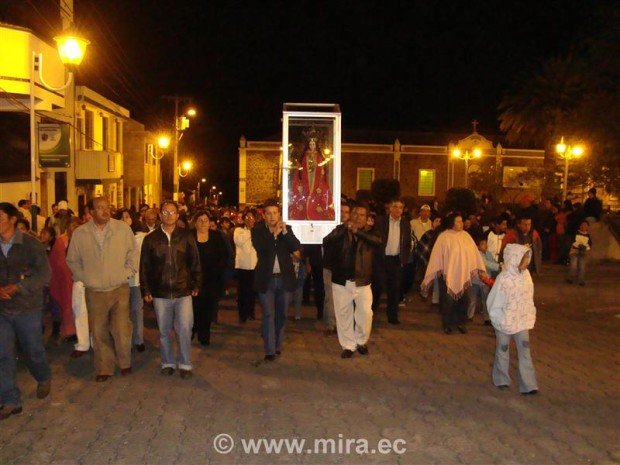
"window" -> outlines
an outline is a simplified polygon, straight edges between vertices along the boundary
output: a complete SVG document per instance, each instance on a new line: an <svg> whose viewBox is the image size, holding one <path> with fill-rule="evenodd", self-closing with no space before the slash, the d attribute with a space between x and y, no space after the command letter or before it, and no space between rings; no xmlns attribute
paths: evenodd
<svg viewBox="0 0 620 465"><path fill-rule="evenodd" d="M418 196L425 197L431 197L435 195L435 169L419 169L418 186Z"/></svg>
<svg viewBox="0 0 620 465"><path fill-rule="evenodd" d="M102 117L102 150L107 151L109 148L109 118L107 117Z"/></svg>
<svg viewBox="0 0 620 465"><path fill-rule="evenodd" d="M75 139L76 149L81 150L84 145L84 136L83 138L84 127L83 118L79 117L78 117L76 121L76 126Z"/></svg>
<svg viewBox="0 0 620 465"><path fill-rule="evenodd" d="M375 172L374 168L357 168L357 185L356 190L367 190L371 189L371 186L374 179L374 172Z"/></svg>
<svg viewBox="0 0 620 465"><path fill-rule="evenodd" d="M85 136L85 143L84 145L85 149L91 150L93 149L94 131L94 112L87 110L85 112L85 125L84 130Z"/></svg>
<svg viewBox="0 0 620 465"><path fill-rule="evenodd" d="M115 121L115 149L118 153L122 151L122 141L121 122L119 121Z"/></svg>

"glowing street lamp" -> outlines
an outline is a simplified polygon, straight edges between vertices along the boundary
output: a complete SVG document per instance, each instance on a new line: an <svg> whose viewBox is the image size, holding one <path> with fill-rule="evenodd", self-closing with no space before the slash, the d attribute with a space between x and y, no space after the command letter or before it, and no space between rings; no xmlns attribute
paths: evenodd
<svg viewBox="0 0 620 465"><path fill-rule="evenodd" d="M556 151L560 158L564 159L564 167L563 190L563 199L566 200L567 196L568 181L569 165L570 160L574 159L578 159L585 154L585 148L581 144L571 145L567 145L564 141L564 137L561 137L560 142L556 146Z"/></svg>
<svg viewBox="0 0 620 465"><path fill-rule="evenodd" d="M36 124L35 101L35 75L38 75L41 85L46 89L55 92L61 91L69 87L72 83L74 78L72 70L82 62L89 41L72 32L67 31L61 35L54 38L57 44L57 50L62 63L69 68L68 78L66 83L59 87L55 87L48 84L43 77L43 54L32 51L32 71L30 75L29 113L30 125L30 151L31 173L31 200L32 204L36 204ZM37 231L36 221L32 221L33 231Z"/></svg>
<svg viewBox="0 0 620 465"><path fill-rule="evenodd" d="M478 148L474 148L471 153L468 149L463 152L463 151L457 147L452 151L452 157L456 159L465 160L465 187L468 187L469 165L469 161L473 159L477 159L482 157L482 150Z"/></svg>
<svg viewBox="0 0 620 465"><path fill-rule="evenodd" d="M179 176L182 177L186 177L189 173L193 166L192 162L188 160L184 160L178 167L177 171Z"/></svg>

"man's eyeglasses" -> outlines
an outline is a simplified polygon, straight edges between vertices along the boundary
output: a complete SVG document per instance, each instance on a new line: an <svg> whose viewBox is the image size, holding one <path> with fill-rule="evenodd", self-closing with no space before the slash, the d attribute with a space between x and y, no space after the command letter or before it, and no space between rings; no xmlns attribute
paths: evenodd
<svg viewBox="0 0 620 465"><path fill-rule="evenodd" d="M163 210L162 212L162 216L173 216L177 215L177 212L175 211L167 210Z"/></svg>

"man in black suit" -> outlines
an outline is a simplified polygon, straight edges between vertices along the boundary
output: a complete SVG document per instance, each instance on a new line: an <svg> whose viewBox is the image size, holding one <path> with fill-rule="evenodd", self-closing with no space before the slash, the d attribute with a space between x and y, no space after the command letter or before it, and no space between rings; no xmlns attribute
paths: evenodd
<svg viewBox="0 0 620 465"><path fill-rule="evenodd" d="M410 222L403 219L404 202L399 199L394 199L389 204L389 216L377 218L374 230L376 234L380 236L382 241L379 258L376 262L376 273L373 283L375 290L373 294L373 312L378 308L382 290L386 290L388 299L387 304L387 312L388 322L396 325L400 323L398 316L398 309L400 298L403 266L406 266L411 248L411 229Z"/></svg>
<svg viewBox="0 0 620 465"><path fill-rule="evenodd" d="M265 360L272 361L281 353L287 310L291 300L292 294L296 287L296 279L291 254L300 249L300 243L289 226L285 225L281 218L279 204L274 200L269 200L264 205L264 221L258 223L251 231L252 244L257 254L257 263L254 274L254 289L258 294L262 307L262 334L264 342Z"/></svg>

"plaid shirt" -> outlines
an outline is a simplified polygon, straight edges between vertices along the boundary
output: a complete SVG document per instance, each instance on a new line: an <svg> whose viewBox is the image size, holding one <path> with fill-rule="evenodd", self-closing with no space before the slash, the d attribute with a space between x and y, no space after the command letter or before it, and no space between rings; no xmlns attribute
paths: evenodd
<svg viewBox="0 0 620 465"><path fill-rule="evenodd" d="M417 262L425 269L428 264L430 257L431 252L434 245L439 232L437 228L434 230L430 230L423 234L421 238L417 242L415 250L415 254Z"/></svg>

